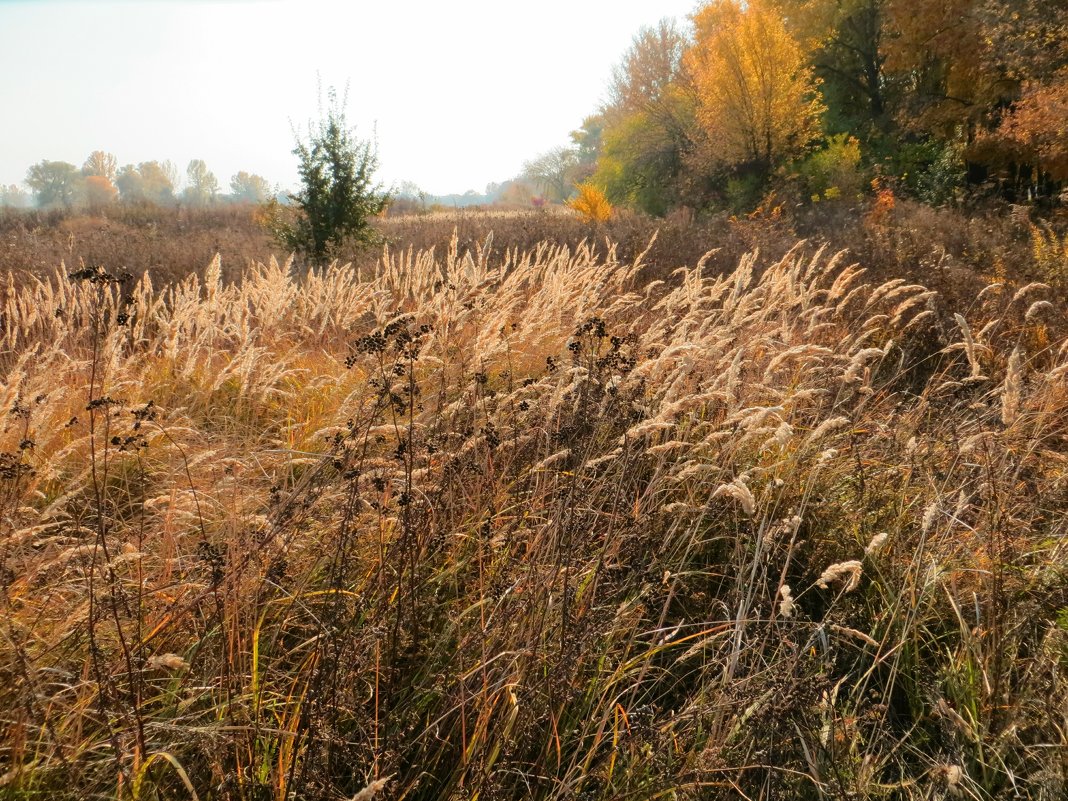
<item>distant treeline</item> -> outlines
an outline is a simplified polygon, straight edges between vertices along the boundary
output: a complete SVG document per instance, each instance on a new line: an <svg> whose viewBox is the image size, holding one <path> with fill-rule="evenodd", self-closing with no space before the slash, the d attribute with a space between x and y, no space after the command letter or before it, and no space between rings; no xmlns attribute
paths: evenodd
<svg viewBox="0 0 1068 801"><path fill-rule="evenodd" d="M444 209L495 206L520 207L538 207L552 200L560 200L559 196L548 198L535 178L525 173L515 178L501 183L489 183L482 193L472 189L465 192L437 195L426 192L413 182L404 181L392 192L390 208L391 213L408 213Z"/></svg>
<svg viewBox="0 0 1068 801"><path fill-rule="evenodd" d="M228 193L222 191L219 181L203 160L189 161L183 182L175 163L168 161L150 161L118 167L115 155L102 151L93 151L80 168L69 162L42 160L28 169L25 185L0 185L0 207L71 211L99 211L115 203L139 205L208 207L228 203L260 204L275 201L285 205L290 202L289 193L260 175L241 171L231 177ZM482 193L472 190L461 193L438 195L427 193L409 180L389 191L391 212L401 213L481 206L537 207L546 202L535 177L526 175L501 183L490 183Z"/></svg>
<svg viewBox="0 0 1068 801"><path fill-rule="evenodd" d="M171 161L148 161L119 167L115 155L99 150L90 154L80 168L68 162L43 160L29 167L25 182L26 190L17 185L0 185L0 206L20 208L49 208L99 210L117 202L136 204L208 206L224 202L263 203L276 198L284 202L286 195L260 175L240 171L231 177L228 194L223 192L218 180L203 160L194 159L187 165L183 188L178 169Z"/></svg>

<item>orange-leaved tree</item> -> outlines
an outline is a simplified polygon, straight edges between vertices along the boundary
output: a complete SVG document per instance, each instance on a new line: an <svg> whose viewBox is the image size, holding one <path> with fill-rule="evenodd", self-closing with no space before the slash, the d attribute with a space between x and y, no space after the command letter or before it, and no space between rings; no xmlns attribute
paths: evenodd
<svg viewBox="0 0 1068 801"><path fill-rule="evenodd" d="M1011 96L1013 87L998 66L999 60L978 12L983 0L886 0L883 48L886 71L906 89L899 115L908 128L946 140L969 134L983 124L985 114Z"/></svg>
<svg viewBox="0 0 1068 801"><path fill-rule="evenodd" d="M114 184L104 175L88 175L85 179L85 202L91 210L98 211L115 202L118 196L118 191Z"/></svg>
<svg viewBox="0 0 1068 801"><path fill-rule="evenodd" d="M998 128L980 139L977 149L982 156L988 151L1000 157L1003 162L1028 165L1040 176L1049 176L1053 181L1068 181L1068 69L1064 69L1044 83L1030 81L1023 85L1020 98L1003 117Z"/></svg>
<svg viewBox="0 0 1068 801"><path fill-rule="evenodd" d="M804 152L820 135L824 106L818 92L818 83L799 42L791 36L782 17L764 0L751 0L743 6L738 0L714 0L694 14L696 40L687 57L698 95L697 119L707 135L707 155L714 166L747 167L766 173Z"/></svg>

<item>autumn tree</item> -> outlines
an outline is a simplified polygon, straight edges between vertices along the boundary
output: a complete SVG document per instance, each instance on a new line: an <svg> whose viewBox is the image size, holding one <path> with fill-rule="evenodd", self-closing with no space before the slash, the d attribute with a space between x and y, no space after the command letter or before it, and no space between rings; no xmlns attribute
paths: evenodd
<svg viewBox="0 0 1068 801"><path fill-rule="evenodd" d="M886 130L890 125L891 101L884 68L884 7L887 0L771 0L770 5L779 11L790 33L809 55L809 60L820 83L820 91L828 108L829 127L834 132L868 133L873 130Z"/></svg>
<svg viewBox="0 0 1068 801"><path fill-rule="evenodd" d="M121 199L124 203L136 203L145 202L144 183L140 173L135 165L127 164L117 171L115 183Z"/></svg>
<svg viewBox="0 0 1068 801"><path fill-rule="evenodd" d="M1068 181L1068 114L1068 68L1044 81L1027 81L1023 85L1019 99L1005 112L996 128L979 136L971 149L972 156L994 167L1008 172L1008 181L1013 192L1052 195L1056 183Z"/></svg>
<svg viewBox="0 0 1068 801"><path fill-rule="evenodd" d="M18 185L12 184L10 185L0 185L0 207L23 209L32 206L32 197Z"/></svg>
<svg viewBox="0 0 1068 801"><path fill-rule="evenodd" d="M884 37L885 69L901 85L902 95L899 117L906 127L945 140L958 136L967 141L983 126L990 111L1012 99L1017 87L999 66L981 17L976 12L981 0L941 0L937 2L922 0L885 0L885 26Z"/></svg>
<svg viewBox="0 0 1068 801"><path fill-rule="evenodd" d="M135 165L126 165L118 171L115 182L123 202L132 203L153 203L159 205L170 205L175 202L174 189L176 181L176 170L171 162L148 161Z"/></svg>
<svg viewBox="0 0 1068 801"><path fill-rule="evenodd" d="M194 159L189 162L186 173L187 177L187 185L183 193L183 200L191 205L198 206L207 206L215 200L219 190L219 185L215 176L208 168L205 162L200 159Z"/></svg>
<svg viewBox="0 0 1068 801"><path fill-rule="evenodd" d="M105 178L110 183L114 183L117 173L117 161L115 156L104 151L98 150L92 152L85 161L82 168L83 175L88 176L97 176Z"/></svg>
<svg viewBox="0 0 1068 801"><path fill-rule="evenodd" d="M598 133L599 161L592 180L604 189L611 202L629 205L653 214L662 214L682 201L689 176L687 155L694 150L693 139L698 130L694 121L696 100L683 57L690 42L671 20L663 20L658 25L641 29L614 70L607 103L600 113L601 129Z"/></svg>
<svg viewBox="0 0 1068 801"><path fill-rule="evenodd" d="M969 156L993 167L1007 178L1011 194L1052 195L1068 177L1068 72L1068 0L981 0L975 12L983 24L983 34L994 59L1006 78L1018 85L1018 94L1007 108L995 108L991 115L994 125L979 134L970 150Z"/></svg>
<svg viewBox="0 0 1068 801"><path fill-rule="evenodd" d="M118 190L114 183L117 173L117 162L115 156L104 151L98 150L91 153L84 162L81 172L84 177L84 196L87 206L93 211L100 211L115 201L118 196Z"/></svg>
<svg viewBox="0 0 1068 801"><path fill-rule="evenodd" d="M149 200L159 205L171 205L176 202L175 189L178 182L178 169L169 159L161 162L157 161L142 162L138 168L143 178L146 195Z"/></svg>
<svg viewBox="0 0 1068 801"><path fill-rule="evenodd" d="M800 44L790 35L781 16L763 0L751 0L745 7L737 0L716 0L695 14L696 41L688 56L698 96L697 118L707 136L708 156L714 164L735 168L744 166L765 175L782 163L804 152L820 133L820 121L824 107L818 95L816 79Z"/></svg>
<svg viewBox="0 0 1068 801"><path fill-rule="evenodd" d="M692 42L665 23L642 31L614 71L606 105L572 136L580 153L596 152L596 169L590 178L615 202L658 213L679 205L703 206L715 194L742 207L741 196L758 197L778 174L800 178L814 194L842 192L854 197L874 163L920 199L934 203L954 201L968 184L999 186L1007 197L1055 196L1068 178L1068 139L1063 122L1068 100L1068 0L708 0L693 16Z"/></svg>
<svg viewBox="0 0 1068 801"><path fill-rule="evenodd" d="M54 207L58 206L70 209L81 201L84 191L84 183L82 174L74 165L66 162L44 160L29 168L26 181L27 186L33 191L37 205L41 207Z"/></svg>
<svg viewBox="0 0 1068 801"><path fill-rule="evenodd" d="M1020 81L1051 82L1068 67L1068 0L979 0L972 12L978 19L992 59L1008 78Z"/></svg>
<svg viewBox="0 0 1068 801"><path fill-rule="evenodd" d="M601 154L603 136L606 120L603 111L586 117L579 128L569 134L577 162L574 170L575 182L580 183L588 180L596 170L597 162Z"/></svg>
<svg viewBox="0 0 1068 801"><path fill-rule="evenodd" d="M1036 191L1041 184L1064 179L1061 164L1066 158L1063 130L1064 83L1068 67L1068 0L943 0L935 4L918 0L885 0L886 69L889 75L907 89L900 114L909 127L942 143L958 147L968 161L973 181L990 180L999 184L1010 197Z"/></svg>
<svg viewBox="0 0 1068 801"><path fill-rule="evenodd" d="M270 199L273 193L270 185L266 179L256 174L251 174L245 171L240 171L230 179L231 196L234 201L252 203L265 203Z"/></svg>
<svg viewBox="0 0 1068 801"><path fill-rule="evenodd" d="M611 203L627 205L654 215L663 215L673 207L682 203L689 194L686 155L689 141L673 136L673 129L658 124L647 114L637 113L622 118L605 131L601 156L592 180L604 189ZM691 106L682 95L675 98L679 105L678 112L680 118L691 110Z"/></svg>
<svg viewBox="0 0 1068 801"><path fill-rule="evenodd" d="M523 165L522 178L533 184L550 200L563 201L570 195L575 177L575 171L578 166L577 152L571 148L561 146L546 151Z"/></svg>
<svg viewBox="0 0 1068 801"><path fill-rule="evenodd" d="M521 180L512 180L504 183L499 189L496 202L503 205L514 206L529 207L534 199L534 191L528 184Z"/></svg>
<svg viewBox="0 0 1068 801"><path fill-rule="evenodd" d="M613 69L605 115L609 120L635 113L645 113L658 117L666 112L663 103L679 80L683 57L689 44L685 36L671 19L663 19L656 26L644 27L636 34L621 61ZM663 122L669 125L672 121L669 115Z"/></svg>
<svg viewBox="0 0 1068 801"><path fill-rule="evenodd" d="M84 193L86 204L91 211L98 212L115 202L118 196L118 191L114 184L104 176L98 175L89 175L84 178Z"/></svg>
<svg viewBox="0 0 1068 801"><path fill-rule="evenodd" d="M902 115L917 128L945 137L965 126L968 137L997 122L1000 112L1019 97L1023 82L1045 82L1068 64L1068 0L941 0L937 3L924 0L883 0L885 21L884 44L886 70L910 91Z"/></svg>

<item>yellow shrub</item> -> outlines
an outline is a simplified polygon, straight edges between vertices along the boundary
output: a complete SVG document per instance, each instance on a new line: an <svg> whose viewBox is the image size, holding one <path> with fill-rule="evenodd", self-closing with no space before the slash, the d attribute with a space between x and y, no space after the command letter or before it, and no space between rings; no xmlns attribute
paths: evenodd
<svg viewBox="0 0 1068 801"><path fill-rule="evenodd" d="M1032 253L1035 262L1045 280L1054 285L1062 285L1068 281L1068 235L1061 237L1051 228L1047 225L1043 224L1042 228L1036 225L1030 225Z"/></svg>
<svg viewBox="0 0 1068 801"><path fill-rule="evenodd" d="M576 211L590 224L608 221L612 213L612 206L602 190L589 182L576 186L578 194L567 201L567 205Z"/></svg>

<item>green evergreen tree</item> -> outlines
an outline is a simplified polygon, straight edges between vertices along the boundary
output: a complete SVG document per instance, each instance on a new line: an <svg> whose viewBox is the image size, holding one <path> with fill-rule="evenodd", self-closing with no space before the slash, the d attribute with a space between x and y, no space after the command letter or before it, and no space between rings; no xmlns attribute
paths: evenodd
<svg viewBox="0 0 1068 801"><path fill-rule="evenodd" d="M378 166L377 152L372 142L358 139L347 123L343 103L339 103L332 88L328 93L328 106L318 122L311 127L307 140L299 139L293 153L299 158L300 191L289 196L298 211L292 219L283 219L279 209L275 209L273 229L282 243L316 264L324 264L347 243L369 243L376 240L376 234L370 223L371 218L381 213L388 203L389 195L372 179Z"/></svg>

